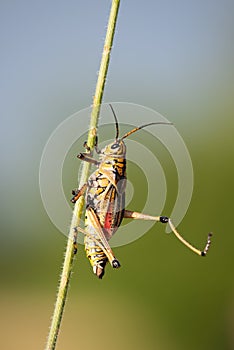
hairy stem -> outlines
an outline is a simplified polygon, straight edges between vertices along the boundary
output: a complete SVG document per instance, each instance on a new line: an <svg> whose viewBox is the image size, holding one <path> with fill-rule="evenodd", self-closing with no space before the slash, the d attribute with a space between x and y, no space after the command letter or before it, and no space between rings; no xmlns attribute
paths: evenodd
<svg viewBox="0 0 234 350"><path fill-rule="evenodd" d="M74 259L74 240L77 234L76 228L79 224L84 204L84 198L82 195L75 204L70 227L67 244L61 277L58 289L57 297L46 346L45 350L51 350L55 349L59 332L65 304L67 296L68 287L71 275L72 267ZM106 77L107 73L114 34L120 1L121 0L113 0L112 3L103 51L96 87L91 114L89 131L87 143L92 150L94 146L97 132L98 120L104 89ZM90 165L88 162L84 162L80 179L79 188L87 181L89 173Z"/></svg>

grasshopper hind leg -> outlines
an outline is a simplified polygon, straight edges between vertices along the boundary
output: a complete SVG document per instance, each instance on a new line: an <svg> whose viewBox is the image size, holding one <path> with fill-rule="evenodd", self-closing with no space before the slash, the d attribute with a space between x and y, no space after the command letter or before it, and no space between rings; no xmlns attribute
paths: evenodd
<svg viewBox="0 0 234 350"><path fill-rule="evenodd" d="M211 244L211 239L212 233L209 233L208 235L206 244L203 250L200 250L196 248L184 239L179 233L169 217L163 216L154 216L148 215L133 211L125 210L124 213L124 218L128 218L142 220L152 220L158 222L164 223L164 224L168 223L171 229L174 234L181 242L182 243L195 253L201 256L206 256L207 253Z"/></svg>

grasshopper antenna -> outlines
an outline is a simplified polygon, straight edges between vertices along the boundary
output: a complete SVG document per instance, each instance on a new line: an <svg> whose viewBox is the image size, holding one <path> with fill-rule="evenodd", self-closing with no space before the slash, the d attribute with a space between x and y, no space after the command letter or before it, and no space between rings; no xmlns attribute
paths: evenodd
<svg viewBox="0 0 234 350"><path fill-rule="evenodd" d="M111 109L115 120L116 130L116 141L118 139L119 135L119 127L117 117L113 108L111 104L109 104L109 105Z"/></svg>
<svg viewBox="0 0 234 350"><path fill-rule="evenodd" d="M167 125L173 125L173 123L167 122L151 122L153 123L149 123L135 128L128 132L122 137L121 138L122 141L125 137L126 138L137 131L151 125L160 125L158 124Z"/></svg>
<svg viewBox="0 0 234 350"><path fill-rule="evenodd" d="M120 140L124 140L122 139L126 138L137 131L148 126L153 125L160 125L158 124L167 125L173 125L173 123L167 122L153 122L135 128L125 134ZM116 130L116 140L118 139L119 135L119 129L118 120L114 110L111 104L109 104L109 105L111 109L115 120Z"/></svg>

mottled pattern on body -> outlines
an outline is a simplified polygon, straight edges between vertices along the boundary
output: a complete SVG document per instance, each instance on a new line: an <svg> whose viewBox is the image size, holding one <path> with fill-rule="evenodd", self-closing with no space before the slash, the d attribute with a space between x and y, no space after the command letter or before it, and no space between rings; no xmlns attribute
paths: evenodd
<svg viewBox="0 0 234 350"><path fill-rule="evenodd" d="M108 259L102 248L101 249L102 243L99 234L94 226L90 222L88 213L92 208L100 224L101 229L108 242L121 224L124 215L125 199L126 177L126 173L125 146L123 141L120 142L115 142L102 150L100 155L101 161L97 170L89 177L87 187L85 201L86 199L86 209L85 230L91 235L86 235L84 240L86 253L93 267L98 266L103 269L105 266ZM114 144L114 147L109 155L109 151ZM122 155L118 156L117 151ZM97 245L97 240L101 244ZM116 152L113 154L113 150Z"/></svg>

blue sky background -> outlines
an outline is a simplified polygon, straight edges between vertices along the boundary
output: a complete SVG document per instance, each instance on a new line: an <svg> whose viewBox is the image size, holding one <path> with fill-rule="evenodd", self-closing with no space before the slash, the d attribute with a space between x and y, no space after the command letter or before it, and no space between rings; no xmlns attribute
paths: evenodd
<svg viewBox="0 0 234 350"><path fill-rule="evenodd" d="M204 124L209 124L209 129L220 127L221 120L229 118L228 112L233 105L232 99L233 91L233 9L234 5L232 1L166 1L162 2L156 1L141 2L127 1L121 4L114 45L105 93L104 101L122 101L138 103L153 108L170 119L182 129L190 127L190 131L204 129ZM1 3L1 114L3 123L1 140L7 147L7 151L2 146L4 169L22 164L22 157L27 161L29 157L32 162L39 155L46 140L57 124L76 111L91 105L99 66L110 4L110 1L62 1L56 2L9 1ZM14 156L20 150L21 157ZM36 146L33 153L30 145ZM14 157L14 162L10 161Z"/></svg>

